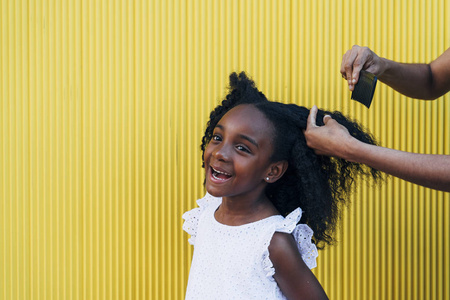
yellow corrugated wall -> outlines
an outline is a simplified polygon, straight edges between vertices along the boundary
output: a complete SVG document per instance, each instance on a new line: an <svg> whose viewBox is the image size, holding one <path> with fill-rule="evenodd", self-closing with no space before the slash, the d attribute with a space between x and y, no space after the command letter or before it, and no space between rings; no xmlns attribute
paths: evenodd
<svg viewBox="0 0 450 300"><path fill-rule="evenodd" d="M229 72L246 70L270 99L340 110L360 120L387 147L423 153L450 154L450 101L449 94L433 102L415 101L402 96L379 82L371 109L349 100L350 94L339 73L341 57L353 44L367 45L382 56L405 62L429 62L450 46L450 3L446 0L389 1L324 0L312 1L251 0L87 1L34 1L0 0L0 299L183 299L192 252L182 229L181 213L195 206L195 199L204 194L199 144L209 112L225 94ZM316 274L331 299L450 299L450 194L419 187L391 177L380 188L361 185L344 217L338 236L339 244L320 253Z"/></svg>

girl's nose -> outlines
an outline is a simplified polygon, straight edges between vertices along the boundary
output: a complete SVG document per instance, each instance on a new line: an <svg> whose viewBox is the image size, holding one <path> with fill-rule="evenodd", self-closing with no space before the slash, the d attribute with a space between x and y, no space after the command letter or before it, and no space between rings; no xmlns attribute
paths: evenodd
<svg viewBox="0 0 450 300"><path fill-rule="evenodd" d="M214 157L218 160L224 161L228 161L230 157L229 152L229 147L226 145L221 145L221 147L219 147L212 153Z"/></svg>

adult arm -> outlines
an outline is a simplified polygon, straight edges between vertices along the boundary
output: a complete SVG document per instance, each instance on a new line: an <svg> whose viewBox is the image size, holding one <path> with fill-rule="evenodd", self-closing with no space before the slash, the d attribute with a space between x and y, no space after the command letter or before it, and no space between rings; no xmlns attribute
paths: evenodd
<svg viewBox="0 0 450 300"><path fill-rule="evenodd" d="M274 278L281 290L287 299L328 299L328 297L317 279L302 259L292 235L287 233L275 232L269 246L269 255L275 270Z"/></svg>
<svg viewBox="0 0 450 300"><path fill-rule="evenodd" d="M390 86L400 93L413 98L431 100L435 99L450 91L450 48L429 64L412 64L400 63L377 56L373 51L366 47L362 47L355 45L344 54L341 65L341 74L348 82L350 90L353 90L355 85L358 81L360 70L363 69L376 75L380 81Z"/></svg>
<svg viewBox="0 0 450 300"><path fill-rule="evenodd" d="M317 107L314 105L310 112L307 123L307 128L304 133L308 146L315 150L316 154L320 155L333 156L345 159L353 162L362 163L389 174L407 181L430 188L443 191L450 192L450 155L439 155L411 153L387 148L364 143L351 136L348 132L347 129L329 116L324 117L325 126L317 126L316 121Z"/></svg>

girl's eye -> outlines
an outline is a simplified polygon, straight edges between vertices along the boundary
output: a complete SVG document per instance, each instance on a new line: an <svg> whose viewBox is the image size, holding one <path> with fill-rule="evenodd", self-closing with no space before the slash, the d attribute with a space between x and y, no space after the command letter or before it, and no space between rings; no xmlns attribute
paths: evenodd
<svg viewBox="0 0 450 300"><path fill-rule="evenodd" d="M212 138L213 141L221 141L221 140L220 136L216 135L213 135Z"/></svg>
<svg viewBox="0 0 450 300"><path fill-rule="evenodd" d="M239 151L241 151L249 153L251 152L245 147L240 145L236 147Z"/></svg>

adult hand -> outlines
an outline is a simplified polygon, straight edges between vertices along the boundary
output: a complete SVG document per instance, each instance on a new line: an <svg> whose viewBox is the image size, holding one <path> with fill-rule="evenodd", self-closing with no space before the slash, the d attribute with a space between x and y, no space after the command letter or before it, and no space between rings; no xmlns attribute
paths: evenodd
<svg viewBox="0 0 450 300"><path fill-rule="evenodd" d="M324 126L317 126L316 121L317 111L317 107L313 106L310 111L307 121L307 127L304 133L306 140L308 146L314 150L316 154L342 158L348 161L365 164L378 170L416 184L435 189L450 192L450 155L419 154L406 152L364 143L351 136L347 129L329 116L324 116Z"/></svg>
<svg viewBox="0 0 450 300"><path fill-rule="evenodd" d="M346 159L346 143L354 139L345 127L340 124L329 115L325 115L323 119L325 126L317 126L316 119L318 109L315 104L311 109L307 121L307 127L304 133L306 140L308 146L313 149L317 155L335 156Z"/></svg>
<svg viewBox="0 0 450 300"><path fill-rule="evenodd" d="M362 69L369 72L379 77L383 74L386 68L386 62L367 47L361 47L355 44L351 49L346 52L343 57L340 71L344 79L348 80L349 89L353 92L355 84L358 82L360 70Z"/></svg>

